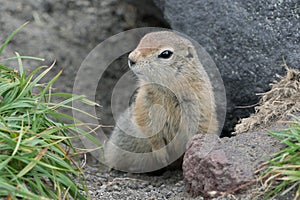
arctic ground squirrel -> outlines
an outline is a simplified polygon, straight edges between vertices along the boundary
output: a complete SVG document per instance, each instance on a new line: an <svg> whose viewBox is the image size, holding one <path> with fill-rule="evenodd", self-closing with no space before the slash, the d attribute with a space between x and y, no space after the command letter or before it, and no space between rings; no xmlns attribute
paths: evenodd
<svg viewBox="0 0 300 200"><path fill-rule="evenodd" d="M124 171L137 172L147 172L156 170L164 167L176 160L185 152L186 144L193 135L198 134L217 134L218 126L215 102L212 85L199 59L195 48L191 41L182 36L170 31L160 31L146 34L141 40L135 50L130 53L128 59L129 68L137 75L139 85L134 102L130 106L118 119L114 130L111 136L104 146L105 160L106 164L113 168Z"/></svg>

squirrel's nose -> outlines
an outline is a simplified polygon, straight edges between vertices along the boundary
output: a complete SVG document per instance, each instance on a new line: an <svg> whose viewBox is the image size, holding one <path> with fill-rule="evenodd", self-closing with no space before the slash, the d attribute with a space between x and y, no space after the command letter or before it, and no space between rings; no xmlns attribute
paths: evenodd
<svg viewBox="0 0 300 200"><path fill-rule="evenodd" d="M129 67L130 67L136 64L137 59L138 55L138 51L134 50L136 51L133 51L129 54L128 59L128 63Z"/></svg>
<svg viewBox="0 0 300 200"><path fill-rule="evenodd" d="M128 63L129 67L130 67L136 64L136 62L130 58L128 58Z"/></svg>

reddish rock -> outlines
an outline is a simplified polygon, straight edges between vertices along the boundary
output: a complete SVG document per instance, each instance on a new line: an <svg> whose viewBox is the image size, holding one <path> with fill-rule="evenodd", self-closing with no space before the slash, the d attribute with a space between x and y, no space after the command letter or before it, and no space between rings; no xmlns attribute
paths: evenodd
<svg viewBox="0 0 300 200"><path fill-rule="evenodd" d="M184 157L183 166L184 182L185 180L186 191L193 196L201 195L208 198L212 193L226 192L231 191L248 182L255 179L254 173L259 168L260 164L280 150L283 146L280 142L264 132L254 132L242 134L231 138L219 138L215 135L201 135L201 134L194 136L190 143Z"/></svg>

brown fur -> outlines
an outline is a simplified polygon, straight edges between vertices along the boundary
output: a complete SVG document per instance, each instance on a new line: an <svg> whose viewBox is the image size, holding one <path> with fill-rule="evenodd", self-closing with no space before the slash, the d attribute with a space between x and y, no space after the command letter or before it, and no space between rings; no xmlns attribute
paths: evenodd
<svg viewBox="0 0 300 200"><path fill-rule="evenodd" d="M218 128L213 91L210 81L199 60L195 49L190 41L174 33L173 32L154 32L144 36L135 50L129 54L129 58L134 65L130 66L133 72L138 76L140 88L137 93L135 101L130 109L131 116L125 115L132 119L135 124L136 135L142 135L149 139L141 140L146 145L142 145L136 140L130 140L126 139L124 133L116 127L110 140L118 146L128 151L134 149L134 152L144 152L160 150L167 145L172 143L171 147L156 156L162 162L169 162L168 155L185 148L186 143L190 137L196 134L217 133ZM117 167L123 165L121 161L116 162L116 159L123 159L113 153L107 152L107 159ZM170 59L162 59L157 56L166 49L170 50L174 53ZM125 145L141 147L148 150L136 149ZM105 150L110 152L110 147ZM133 128L127 127L131 130ZM143 166L136 166L138 168Z"/></svg>

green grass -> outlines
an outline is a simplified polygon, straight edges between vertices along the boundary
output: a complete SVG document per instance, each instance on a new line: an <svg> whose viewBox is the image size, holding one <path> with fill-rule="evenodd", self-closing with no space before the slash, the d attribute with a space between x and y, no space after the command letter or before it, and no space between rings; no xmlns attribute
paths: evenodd
<svg viewBox="0 0 300 200"><path fill-rule="evenodd" d="M9 67L2 64L5 59L0 60L0 198L15 199L85 199L90 198L82 195L82 191L88 194L84 179L84 175L76 157L78 153L71 143L71 139L80 135L89 135L80 127L85 126L71 116L59 112L59 108L73 109L70 105L73 101L81 101L91 106L97 105L81 96L69 94L59 93L52 93L52 86L59 76L61 72L54 77L48 83L42 84L42 79L50 71L52 67L42 66L27 74L23 67L22 60L27 59L42 60L38 58L26 56L20 56L17 52L15 58L8 58L16 60L18 70L13 70L11 66ZM24 25L9 36L0 48L0 54L12 38ZM57 97L64 98L58 104L50 100ZM63 122L73 120L76 123L65 123ZM80 184L76 184L75 179L79 180Z"/></svg>
<svg viewBox="0 0 300 200"><path fill-rule="evenodd" d="M269 199L275 196L280 195L284 195L289 192L293 192L296 191L295 196L295 200L300 198L300 118L295 117L295 121L291 123L289 128L285 130L277 132L271 132L270 134L279 140L286 145L286 148L277 153L273 159L268 162L268 166L266 170L262 173L261 178L264 182L264 188L266 188L265 195L265 199Z"/></svg>

